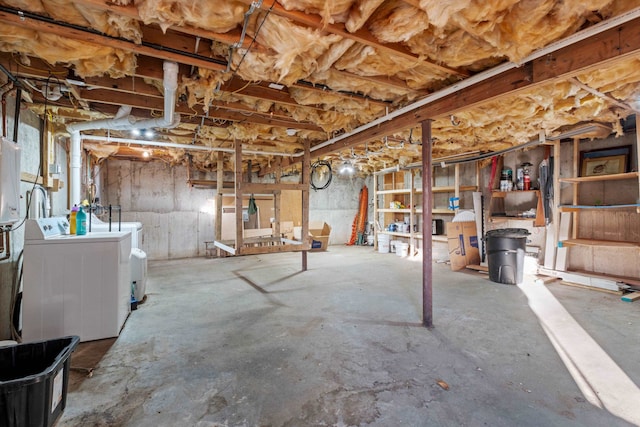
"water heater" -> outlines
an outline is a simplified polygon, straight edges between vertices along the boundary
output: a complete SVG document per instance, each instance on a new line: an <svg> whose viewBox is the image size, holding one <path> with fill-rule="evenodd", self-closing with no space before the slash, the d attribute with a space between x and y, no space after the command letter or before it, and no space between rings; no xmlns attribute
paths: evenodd
<svg viewBox="0 0 640 427"><path fill-rule="evenodd" d="M20 149L17 144L2 136L0 147L0 226L10 225L18 221L20 216L20 164L21 156Z"/></svg>

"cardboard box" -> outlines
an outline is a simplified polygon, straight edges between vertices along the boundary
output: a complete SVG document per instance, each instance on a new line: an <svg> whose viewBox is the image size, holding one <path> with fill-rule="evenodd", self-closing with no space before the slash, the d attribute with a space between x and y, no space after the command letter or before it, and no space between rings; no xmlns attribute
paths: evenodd
<svg viewBox="0 0 640 427"><path fill-rule="evenodd" d="M325 251L327 248L329 240L331 228L327 223L320 221L309 221L309 242L310 240L311 251ZM294 227L294 238L297 240L301 240L301 227Z"/></svg>
<svg viewBox="0 0 640 427"><path fill-rule="evenodd" d="M468 222L448 222L446 227L449 252L451 269L453 271L461 270L468 265L478 265L480 261L478 235L477 237L476 225L473 220Z"/></svg>

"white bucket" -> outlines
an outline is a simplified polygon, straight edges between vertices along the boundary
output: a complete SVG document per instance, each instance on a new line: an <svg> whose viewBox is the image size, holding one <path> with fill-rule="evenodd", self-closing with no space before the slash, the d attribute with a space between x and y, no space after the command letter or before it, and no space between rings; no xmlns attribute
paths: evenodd
<svg viewBox="0 0 640 427"><path fill-rule="evenodd" d="M367 237L367 245L372 246L374 245L374 241L375 237L373 234L368 234Z"/></svg>
<svg viewBox="0 0 640 427"><path fill-rule="evenodd" d="M407 257L409 252L409 243L402 242L398 242L396 245L396 255L400 257Z"/></svg>
<svg viewBox="0 0 640 427"><path fill-rule="evenodd" d="M390 236L385 234L378 234L378 252L381 253L389 253L390 247Z"/></svg>
<svg viewBox="0 0 640 427"><path fill-rule="evenodd" d="M401 243L401 241L397 240L390 240L390 251L391 253L395 253L397 248L397 244Z"/></svg>

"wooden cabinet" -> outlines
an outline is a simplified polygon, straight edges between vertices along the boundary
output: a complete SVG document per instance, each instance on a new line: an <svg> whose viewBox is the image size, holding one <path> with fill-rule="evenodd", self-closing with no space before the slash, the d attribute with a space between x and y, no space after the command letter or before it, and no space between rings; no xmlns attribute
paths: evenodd
<svg viewBox="0 0 640 427"><path fill-rule="evenodd" d="M492 191L489 206L489 221L517 220L532 221L534 226L540 227L545 225L545 220L541 195L540 190L523 190L519 191Z"/></svg>

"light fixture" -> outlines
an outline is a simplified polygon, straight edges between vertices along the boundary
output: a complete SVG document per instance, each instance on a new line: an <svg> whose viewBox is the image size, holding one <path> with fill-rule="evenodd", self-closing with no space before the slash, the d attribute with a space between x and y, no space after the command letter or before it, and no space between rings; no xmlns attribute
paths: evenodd
<svg viewBox="0 0 640 427"><path fill-rule="evenodd" d="M131 134L134 136L140 136L141 133L139 129L135 129L135 128L131 130Z"/></svg>
<svg viewBox="0 0 640 427"><path fill-rule="evenodd" d="M288 136L292 136L296 135L297 131L297 130L292 128L288 128L287 130L286 128L286 132Z"/></svg>
<svg viewBox="0 0 640 427"><path fill-rule="evenodd" d="M145 158L149 158L151 156L150 152L145 150L144 152L143 150L142 157Z"/></svg>
<svg viewBox="0 0 640 427"><path fill-rule="evenodd" d="M276 83L271 83L267 86L270 88L278 90L282 90L284 87L284 85Z"/></svg>
<svg viewBox="0 0 640 427"><path fill-rule="evenodd" d="M354 167L352 163L348 161L346 161L340 166L339 171L339 173L345 175L352 175L355 171Z"/></svg>
<svg viewBox="0 0 640 427"><path fill-rule="evenodd" d="M147 129L146 131L145 129L144 136L147 138L151 138L155 135L154 134L153 130L149 129Z"/></svg>

